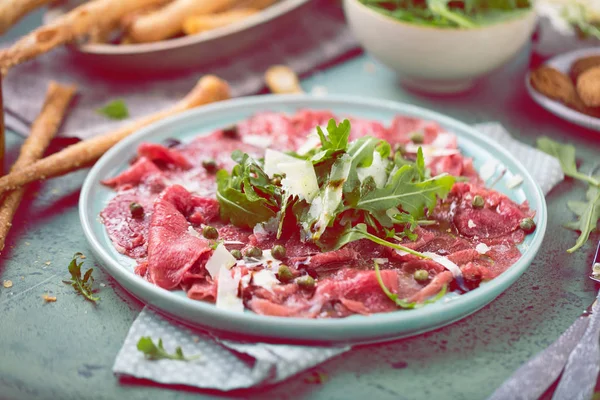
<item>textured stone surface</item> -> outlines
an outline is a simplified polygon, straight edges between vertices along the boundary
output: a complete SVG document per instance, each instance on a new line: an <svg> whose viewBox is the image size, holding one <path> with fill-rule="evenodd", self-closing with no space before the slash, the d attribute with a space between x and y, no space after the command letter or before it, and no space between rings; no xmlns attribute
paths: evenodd
<svg viewBox="0 0 600 400"><path fill-rule="evenodd" d="M101 301L96 307L80 298L60 280L68 278L67 265L74 252L81 251L88 255L85 267L96 265L82 234L77 213L78 190L86 174L82 171L31 188L25 204L21 207L5 253L0 256L0 280L11 279L13 288L0 288L0 399L164 399L223 398L221 393L195 390L164 390L159 385L128 381L121 382L110 373L113 362L130 326L142 305L122 290L99 267L95 273L98 282L107 285L100 290ZM576 240L576 234L560 227L573 218L565 206L568 199L583 199L585 186L566 180L548 195L549 217L548 231L542 249L529 269L511 288L488 306L464 320L430 333L388 344L358 348L315 369L329 377L323 384L310 383L312 374L306 373L264 391L234 392L235 398L303 398L341 400L353 398L388 399L485 399L522 363L554 341L595 297L596 287L586 277L599 235L593 234L591 240L577 253L570 255L564 251ZM527 95L522 85L528 57L522 56L481 83L468 94L446 97L431 97L410 93L397 86L394 76L366 57L359 57L302 82L306 90L322 85L331 93L358 95L409 102L437 110L469 123L497 120L522 141L532 144L537 136L546 135L575 144L586 172L600 155L600 134L571 125L539 109ZM21 140L8 133L8 162L15 159ZM45 304L41 296L45 293L57 295L57 302Z"/></svg>

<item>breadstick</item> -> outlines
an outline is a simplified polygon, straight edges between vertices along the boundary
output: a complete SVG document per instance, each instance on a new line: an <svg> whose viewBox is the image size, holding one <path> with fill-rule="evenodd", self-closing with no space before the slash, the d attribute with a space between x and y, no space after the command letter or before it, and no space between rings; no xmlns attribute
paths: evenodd
<svg viewBox="0 0 600 400"><path fill-rule="evenodd" d="M240 1L234 8L234 9L243 8L248 8L261 9L261 10L270 6L274 4L277 0L246 0L244 1Z"/></svg>
<svg viewBox="0 0 600 400"><path fill-rule="evenodd" d="M78 7L49 24L41 27L24 36L10 47L0 52L0 67L4 75L12 67L46 52L58 46L76 39L85 37L95 30L101 30L117 22L125 15L134 11L164 1L162 0L93 0Z"/></svg>
<svg viewBox="0 0 600 400"><path fill-rule="evenodd" d="M49 86L44 104L39 115L33 124L29 136L22 145L19 157L13 166L10 172L15 172L33 163L42 157L51 140L55 135L66 113L69 104L76 91L76 86L63 86L52 81ZM7 235L12 225L13 218L18 208L25 191L25 187L21 187L7 194L0 206L0 253L3 249Z"/></svg>
<svg viewBox="0 0 600 400"><path fill-rule="evenodd" d="M158 41L169 38L181 32L185 18L191 15L198 15L209 14L222 11L236 4L237 0L176 0L157 11L149 14L140 16L133 21L128 31L128 35L136 42L151 42Z"/></svg>
<svg viewBox="0 0 600 400"><path fill-rule="evenodd" d="M0 193L11 190L31 182L62 175L86 166L96 161L110 148L124 138L136 131L154 122L201 105L227 99L231 96L228 84L215 76L210 75L202 78L187 96L170 108L142 118L118 130L74 144L59 152L38 161L26 167L13 172L0 178Z"/></svg>
<svg viewBox="0 0 600 400"><path fill-rule="evenodd" d="M235 9L216 14L187 17L184 21L183 26L183 30L185 34L190 35L209 30L221 27L243 20L250 16L259 12L259 9L243 8Z"/></svg>
<svg viewBox="0 0 600 400"><path fill-rule="evenodd" d="M299 83L296 73L288 67L283 65L276 65L269 68L265 73L265 80L268 87L271 92L277 94L304 93Z"/></svg>
<svg viewBox="0 0 600 400"><path fill-rule="evenodd" d="M0 4L0 34L4 33L12 26L17 23L20 19L33 10L51 2L53 0L3 0Z"/></svg>

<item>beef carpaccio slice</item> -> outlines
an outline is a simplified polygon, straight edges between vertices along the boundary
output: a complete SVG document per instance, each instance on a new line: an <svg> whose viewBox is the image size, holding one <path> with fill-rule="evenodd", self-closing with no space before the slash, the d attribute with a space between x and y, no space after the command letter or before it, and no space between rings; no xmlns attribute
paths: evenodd
<svg viewBox="0 0 600 400"><path fill-rule="evenodd" d="M323 253L313 244L303 243L297 234L277 241L267 234L238 228L219 221L219 205L216 199L215 169L231 169L235 164L231 157L233 150L240 150L256 157L262 157L266 147L282 151L296 150L305 144L317 125L325 126L333 114L323 110L301 110L293 115L265 112L231 126L197 138L188 143L142 144L127 170L103 183L113 188L117 193L100 214L116 250L138 261L136 272L164 289L182 288L191 299L215 302L219 282L204 267L213 250L200 233L205 223L215 227L228 250L257 246L266 251L279 243L287 248L285 263L295 277L309 274L317 284L311 288L302 287L293 281L267 285L254 278L266 264L241 262L234 268L240 275L239 295L247 308L259 314L290 317L325 318L393 311L398 307L382 292L373 267L374 259L380 264L382 281L390 291L408 302L421 302L434 295L447 283L456 288L453 274L436 261L423 259L363 240L353 242L339 250ZM428 167L434 175L445 172L468 179L456 183L448 197L438 204L432 215L439 224L417 228L415 241L406 240L402 245L423 252L432 252L445 257L460 267L466 287L472 288L499 275L517 261L521 255L516 246L524 240L525 233L519 227L520 220L534 215L526 204L516 204L503 194L485 188L473 167L472 161L458 152L456 137L433 122L399 116L387 127L378 122L346 116L338 116L350 118L352 126L352 140L366 134L387 140L392 145L403 145L410 153L414 132L419 134ZM418 270L427 270L431 278L425 283L416 280L413 273ZM485 198L485 206L475 209L471 204L475 195ZM143 215L131 216L131 203L137 203L144 209ZM217 164L213 170L202 165L210 159Z"/></svg>

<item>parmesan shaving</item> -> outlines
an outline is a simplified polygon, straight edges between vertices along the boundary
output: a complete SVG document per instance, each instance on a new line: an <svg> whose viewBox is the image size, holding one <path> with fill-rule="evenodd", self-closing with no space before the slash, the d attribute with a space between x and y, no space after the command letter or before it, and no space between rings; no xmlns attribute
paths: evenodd
<svg viewBox="0 0 600 400"><path fill-rule="evenodd" d="M461 287L464 286L462 281L462 272L460 269L460 267L446 257L438 255L438 254L430 252L421 253L426 256L443 266L451 272Z"/></svg>
<svg viewBox="0 0 600 400"><path fill-rule="evenodd" d="M522 176L517 174L508 179L507 183L506 184L507 188L512 189L517 187L522 184L524 180Z"/></svg>
<svg viewBox="0 0 600 400"><path fill-rule="evenodd" d="M489 160L480 168L479 173L481 178L485 181L491 178L495 173L498 164L496 160Z"/></svg>
<svg viewBox="0 0 600 400"><path fill-rule="evenodd" d="M221 269L229 270L232 266L236 264L237 260L230 254L223 244L219 244L211 256L207 261L205 267L208 272L213 279L218 275Z"/></svg>
<svg viewBox="0 0 600 400"><path fill-rule="evenodd" d="M468 227L471 228L475 228L477 225L472 221L474 220L469 219L468 222Z"/></svg>
<svg viewBox="0 0 600 400"><path fill-rule="evenodd" d="M267 148L271 146L273 142L273 138L269 136L261 135L245 135L241 138L243 143L262 148Z"/></svg>
<svg viewBox="0 0 600 400"><path fill-rule="evenodd" d="M274 286L279 284L279 280L276 278L275 273L270 270L266 269L261 270L253 273L253 277L252 279L253 285L261 287L272 292Z"/></svg>
<svg viewBox="0 0 600 400"><path fill-rule="evenodd" d="M295 162L302 161L298 159L281 152L269 149L267 149L265 153L264 162L264 172L270 177L276 174L280 174L284 173L280 170L279 165L283 163L291 163Z"/></svg>
<svg viewBox="0 0 600 400"><path fill-rule="evenodd" d="M238 289L241 278L241 274L239 270L236 270L234 276L232 277L232 271L226 268L221 268L218 275L216 305L217 308L236 312L243 312L244 310L243 300L238 297Z"/></svg>
<svg viewBox="0 0 600 400"><path fill-rule="evenodd" d="M378 151L374 151L373 156L373 160L372 164L368 167L361 167L356 169L359 179L361 183L369 176L373 177L375 184L377 188L382 188L386 183L388 175L387 172L387 168L390 161L386 159L382 159L381 155Z"/></svg>
<svg viewBox="0 0 600 400"><path fill-rule="evenodd" d="M297 196L301 199L311 202L319 192L319 187L315 171L312 162L305 160L298 160L288 163L283 163L279 164L279 169L286 177L282 181L282 186L286 193L290 195Z"/></svg>
<svg viewBox="0 0 600 400"><path fill-rule="evenodd" d="M475 248L476 251L480 254L486 254L487 252L491 250L491 248L484 243L479 243Z"/></svg>

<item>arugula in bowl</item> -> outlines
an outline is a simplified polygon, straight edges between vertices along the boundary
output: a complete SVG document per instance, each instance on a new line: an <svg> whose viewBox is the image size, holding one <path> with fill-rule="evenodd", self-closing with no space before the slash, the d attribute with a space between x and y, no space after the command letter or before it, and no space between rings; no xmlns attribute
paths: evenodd
<svg viewBox="0 0 600 400"><path fill-rule="evenodd" d="M434 27L471 29L499 22L518 17L530 11L532 5L530 0L358 0L363 4L377 11L400 21Z"/></svg>

